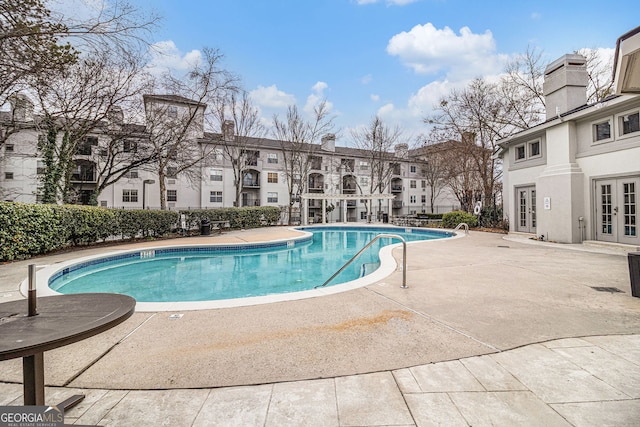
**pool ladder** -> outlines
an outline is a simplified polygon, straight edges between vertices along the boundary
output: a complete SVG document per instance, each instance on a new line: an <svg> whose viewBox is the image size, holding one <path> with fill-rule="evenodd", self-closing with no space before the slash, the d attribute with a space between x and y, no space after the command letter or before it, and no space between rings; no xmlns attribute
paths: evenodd
<svg viewBox="0 0 640 427"><path fill-rule="evenodd" d="M464 231L467 236L469 233L469 227L467 223L460 223L454 228L454 232L462 228L464 228Z"/></svg>
<svg viewBox="0 0 640 427"><path fill-rule="evenodd" d="M376 241L381 238L388 238L397 239L401 241L403 245L403 280L401 288L405 289L409 287L406 284L406 242L401 236L394 234L379 234L368 243L356 254L348 261L335 273L327 280L321 285L315 286L314 289L325 286L329 283L345 269L349 265L357 258Z"/></svg>

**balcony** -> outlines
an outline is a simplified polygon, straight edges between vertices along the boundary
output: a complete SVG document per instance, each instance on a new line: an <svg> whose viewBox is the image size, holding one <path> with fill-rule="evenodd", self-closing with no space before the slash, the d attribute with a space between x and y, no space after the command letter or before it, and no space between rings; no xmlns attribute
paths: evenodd
<svg viewBox="0 0 640 427"><path fill-rule="evenodd" d="M394 193L401 193L403 190L403 186L401 185L393 185L392 183L391 188L391 192Z"/></svg>
<svg viewBox="0 0 640 427"><path fill-rule="evenodd" d="M403 202L401 201L393 201L392 204L392 208L395 209L401 209L403 206Z"/></svg>

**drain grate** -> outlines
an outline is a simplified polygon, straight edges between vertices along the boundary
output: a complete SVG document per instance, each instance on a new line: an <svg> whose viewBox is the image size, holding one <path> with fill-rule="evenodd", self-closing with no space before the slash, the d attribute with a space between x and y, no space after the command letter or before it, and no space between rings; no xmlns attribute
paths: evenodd
<svg viewBox="0 0 640 427"><path fill-rule="evenodd" d="M615 287L601 287L595 286L591 288L599 292L622 293L624 293L625 292Z"/></svg>

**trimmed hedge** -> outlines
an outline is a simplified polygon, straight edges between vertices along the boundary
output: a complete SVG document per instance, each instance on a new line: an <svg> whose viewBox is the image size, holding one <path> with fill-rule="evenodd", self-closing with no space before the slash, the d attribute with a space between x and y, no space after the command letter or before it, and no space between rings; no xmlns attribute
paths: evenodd
<svg viewBox="0 0 640 427"><path fill-rule="evenodd" d="M478 227L478 222L477 217L472 214L466 212L460 211L453 211L453 212L442 214L442 226L445 228L454 228L461 223L465 223L471 228Z"/></svg>
<svg viewBox="0 0 640 427"><path fill-rule="evenodd" d="M202 219L207 218L211 221L228 221L232 228L252 228L276 224L280 219L280 208L274 207L229 208L207 210L178 211L112 209L91 206L31 204L11 202L0 202L0 262L26 258L71 246L86 245L112 238L133 239L139 237L160 237L179 227L180 214L186 214L188 228L199 227Z"/></svg>
<svg viewBox="0 0 640 427"><path fill-rule="evenodd" d="M180 211L180 213L185 215L188 229L196 228L200 226L202 220L206 218L210 221L228 221L231 228L241 229L245 228L256 228L268 225L275 225L280 221L281 211L279 207L267 206L262 207L221 208L206 210L196 210Z"/></svg>

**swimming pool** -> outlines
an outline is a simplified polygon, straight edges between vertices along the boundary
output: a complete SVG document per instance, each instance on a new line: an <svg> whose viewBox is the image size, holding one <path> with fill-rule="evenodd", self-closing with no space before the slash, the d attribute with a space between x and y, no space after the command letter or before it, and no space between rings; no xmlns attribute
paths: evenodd
<svg viewBox="0 0 640 427"><path fill-rule="evenodd" d="M325 288L314 290L340 268L356 253L379 233L396 233L409 242L451 237L451 233L433 230L392 227L314 226L296 228L304 233L299 238L260 243L236 245L176 246L121 252L72 262L53 272L45 279L48 288L57 293L110 292L123 293L136 298L139 306L155 305L174 306L178 304L198 309L202 302L218 301L221 306L246 305L237 301L251 300L255 303L275 300L272 296L287 294L287 299L305 298L310 291L319 294L333 293L334 284L341 284L340 289L376 272L380 274L380 249L400 241L385 238L379 240Z"/></svg>

